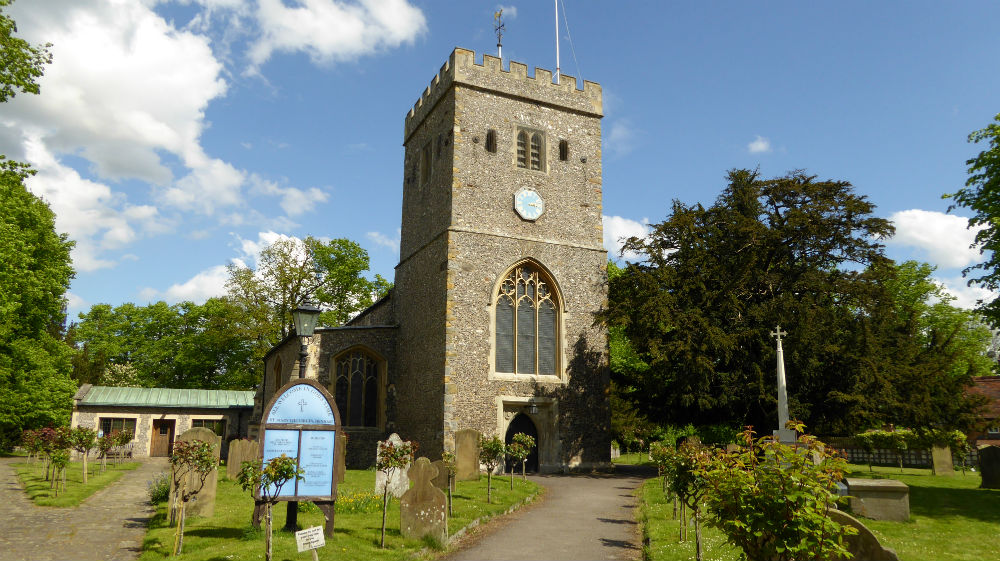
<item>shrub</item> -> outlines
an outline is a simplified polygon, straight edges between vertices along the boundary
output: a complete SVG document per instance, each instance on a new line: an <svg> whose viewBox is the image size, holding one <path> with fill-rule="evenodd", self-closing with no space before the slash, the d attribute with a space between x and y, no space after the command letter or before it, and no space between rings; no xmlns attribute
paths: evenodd
<svg viewBox="0 0 1000 561"><path fill-rule="evenodd" d="M170 479L168 473L164 472L159 474L151 480L147 482L147 491L150 503L154 505L160 503L167 501L169 497Z"/></svg>

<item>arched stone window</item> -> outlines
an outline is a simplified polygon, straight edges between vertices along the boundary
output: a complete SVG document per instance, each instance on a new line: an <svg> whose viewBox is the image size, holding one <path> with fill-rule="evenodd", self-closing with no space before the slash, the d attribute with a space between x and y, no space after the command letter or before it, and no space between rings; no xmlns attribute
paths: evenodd
<svg viewBox="0 0 1000 561"><path fill-rule="evenodd" d="M551 281L540 268L529 262L515 266L504 278L495 297L495 371L499 373L511 373L535 375L556 375L558 366L558 352L559 306Z"/></svg>
<svg viewBox="0 0 1000 561"><path fill-rule="evenodd" d="M333 392L344 425L358 427L379 427L382 395L380 389L382 377L382 361L366 350L358 348L347 351L334 359L334 370Z"/></svg>

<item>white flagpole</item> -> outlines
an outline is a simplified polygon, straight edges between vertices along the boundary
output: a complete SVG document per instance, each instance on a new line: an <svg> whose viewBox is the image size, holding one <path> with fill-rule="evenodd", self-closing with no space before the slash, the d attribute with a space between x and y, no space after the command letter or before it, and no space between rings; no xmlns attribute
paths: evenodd
<svg viewBox="0 0 1000 561"><path fill-rule="evenodd" d="M555 83L558 84L560 83L560 68L559 45L558 7L559 0L554 0L555 10L555 27L556 49L556 74Z"/></svg>

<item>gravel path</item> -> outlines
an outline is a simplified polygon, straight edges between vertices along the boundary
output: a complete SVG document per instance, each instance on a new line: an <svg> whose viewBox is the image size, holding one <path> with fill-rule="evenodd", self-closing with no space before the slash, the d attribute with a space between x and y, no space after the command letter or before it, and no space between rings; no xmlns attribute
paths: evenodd
<svg viewBox="0 0 1000 561"><path fill-rule="evenodd" d="M29 500L21 488L14 471L8 464L25 460L22 458L0 458L0 561L90 561L105 560L122 561L135 559L140 551L147 524L154 512L147 499L147 481L167 469L166 458L146 459L139 468L126 472L119 480L91 496L76 508L37 507Z"/></svg>
<svg viewBox="0 0 1000 561"><path fill-rule="evenodd" d="M481 532L473 532L462 549L448 557L449 561L493 560L613 560L642 558L637 527L632 513L637 501L632 492L643 480L653 474L620 466L617 474L577 475L543 475L530 478L547 488L539 503L486 526Z"/></svg>

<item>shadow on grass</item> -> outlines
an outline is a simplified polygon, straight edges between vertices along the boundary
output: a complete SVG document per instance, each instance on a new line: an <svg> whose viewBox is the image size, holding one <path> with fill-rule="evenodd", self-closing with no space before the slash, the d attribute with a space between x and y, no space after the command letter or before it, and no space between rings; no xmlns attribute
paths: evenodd
<svg viewBox="0 0 1000 561"><path fill-rule="evenodd" d="M244 535L244 528L205 527L197 528L185 529L184 536L191 536L211 538L234 539L242 539Z"/></svg>
<svg viewBox="0 0 1000 561"><path fill-rule="evenodd" d="M1000 511L997 507L1000 502L1000 491L984 489L971 489L910 486L910 496L911 514L937 518L949 516L959 516L994 523L1000 523Z"/></svg>

